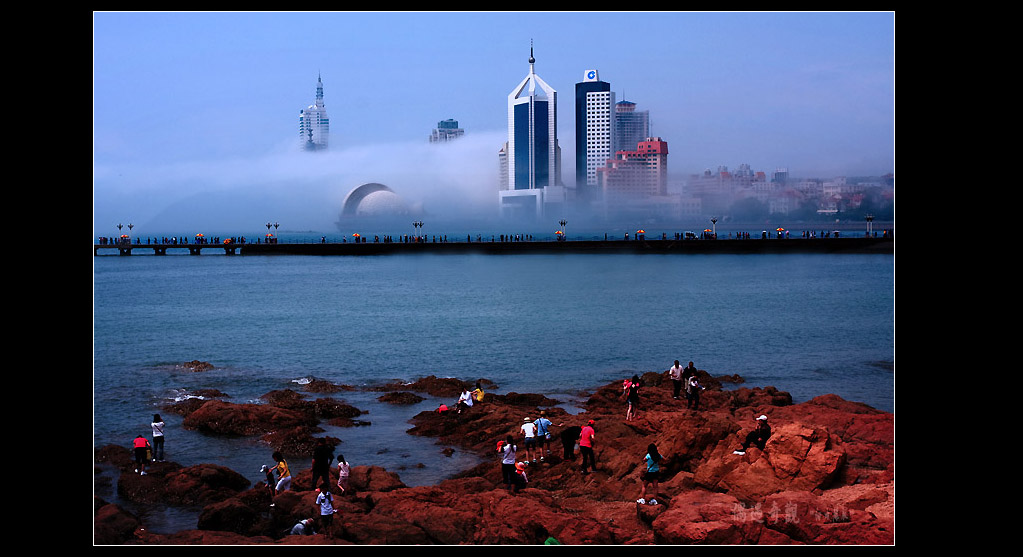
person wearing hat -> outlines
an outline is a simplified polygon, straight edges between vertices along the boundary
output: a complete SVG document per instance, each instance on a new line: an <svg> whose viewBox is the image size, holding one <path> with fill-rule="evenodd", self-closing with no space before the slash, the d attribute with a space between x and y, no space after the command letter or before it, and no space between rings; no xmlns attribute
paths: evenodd
<svg viewBox="0 0 1023 557"><path fill-rule="evenodd" d="M521 489L525 487L528 482L528 478L526 474L526 468L525 463L521 462L515 463L515 472L512 479L513 491L515 494Z"/></svg>
<svg viewBox="0 0 1023 557"><path fill-rule="evenodd" d="M578 442L582 456L582 472L584 475L589 473L587 469L587 462L589 462L591 468L595 471L596 467L595 462L595 458L593 450L593 444L595 437L594 420L589 420L586 425L581 430Z"/></svg>
<svg viewBox="0 0 1023 557"><path fill-rule="evenodd" d="M273 469L266 465L262 465L260 472L265 475L265 481L266 489L272 500L276 493L276 488L275 490L276 482L273 473Z"/></svg>
<svg viewBox="0 0 1023 557"><path fill-rule="evenodd" d="M533 463L537 463L536 456L536 426L528 416L526 416L520 428L524 437L524 446L526 450L527 460L531 460Z"/></svg>
<svg viewBox="0 0 1023 557"><path fill-rule="evenodd" d="M767 441L771 435L771 429L766 415L761 415L755 419L757 423L756 427L747 435L741 449L733 452L733 454L740 455L744 455L750 445L756 445L760 450L764 450Z"/></svg>

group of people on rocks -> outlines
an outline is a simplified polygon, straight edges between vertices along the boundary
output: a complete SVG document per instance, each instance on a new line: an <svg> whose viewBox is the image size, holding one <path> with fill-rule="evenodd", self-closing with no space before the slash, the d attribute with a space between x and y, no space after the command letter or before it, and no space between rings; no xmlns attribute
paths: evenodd
<svg viewBox="0 0 1023 557"><path fill-rule="evenodd" d="M496 449L500 455L503 482L509 491L517 493L528 481L526 468L530 463L535 464L550 455L549 440L551 436L549 429L553 425L547 418L542 410L539 418L534 422L527 416L520 428L526 459L517 463L518 448L512 435L499 442ZM561 431L560 436L563 446L563 459L574 460L576 450L582 455L581 471L584 476L597 469L593 449L595 438L595 422L591 419L583 426L571 426ZM700 382L692 361L685 367L676 359L673 366L666 371L672 382L672 397L677 401L684 391L687 409L699 410L700 394L705 388ZM660 473L660 465L663 459L655 444L650 443L643 458L642 489L638 504L657 504L656 495ZM766 414L755 418L756 426L746 437L740 450L733 451L737 455L745 455L745 451L753 444L763 451L771 432ZM634 374L631 379L623 380L621 397L625 399L627 406L626 421L635 420L639 406L640 377ZM563 423L554 427L564 427Z"/></svg>
<svg viewBox="0 0 1023 557"><path fill-rule="evenodd" d="M318 519L311 517L300 521L292 528L291 535L312 535L318 528L332 538L333 534L332 524L334 515L339 511L334 505L334 500L329 481L329 469L334 459L333 450L325 438L318 438L314 449L312 463L312 485L316 486L317 496L315 504L319 511ZM291 489L291 474L287 461L279 451L275 451L271 456L277 464L273 467L262 466L261 470L266 476L265 486L272 501L278 493ZM337 487L343 495L349 492L350 465L341 453L336 458L338 473ZM274 507L275 503L271 502L270 506ZM322 483L316 483L322 478ZM275 473L277 478L275 483Z"/></svg>
<svg viewBox="0 0 1023 557"><path fill-rule="evenodd" d="M500 459L503 483L510 492L517 493L529 483L527 465L545 461L551 454L552 427L563 428L565 423L553 424L542 409L535 421L527 415L519 428L525 455L522 461L518 460L519 450L514 436L510 434L497 444L496 451ZM312 535L317 527L332 537L333 515L337 513L329 482L329 470L334 458L332 447L325 438L318 438L312 457L312 483L315 487L319 479L315 504L319 511L319 518L310 517L299 521L289 532L293 535ZM574 460L576 451L581 455L581 472L584 476L597 469L594 450L595 438L595 421L591 419L581 426L570 426L560 431L564 460ZM140 434L133 441L135 472L145 476L148 462L164 462L164 422L159 414L154 414L152 424L152 443ZM700 392L705 389L699 382L693 362L684 367L676 359L673 366L666 371L672 382L672 396L675 401L684 392L688 407L698 411ZM661 464L664 459L652 442L643 457L642 488L637 504L658 504L656 498ZM265 474L265 487L274 508L273 498L280 492L290 490L292 478L288 462L280 451L273 451L274 467L263 465L260 471ZM772 433L767 417L763 414L755 418L756 425L733 454L743 456L751 445L763 450ZM639 406L640 378L634 375L623 382L622 396L627 402L626 422L635 419ZM478 381L473 391L463 390L456 404L457 412L461 413L484 400L484 391ZM349 492L350 464L339 453L336 458L338 474L337 487L343 495ZM443 414L450 411L445 404L441 404L437 411Z"/></svg>

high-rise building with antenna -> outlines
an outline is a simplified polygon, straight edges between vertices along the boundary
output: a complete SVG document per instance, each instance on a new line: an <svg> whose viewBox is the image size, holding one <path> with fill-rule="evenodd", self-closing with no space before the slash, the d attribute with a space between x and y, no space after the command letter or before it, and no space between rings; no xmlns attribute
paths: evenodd
<svg viewBox="0 0 1023 557"><path fill-rule="evenodd" d="M327 150L329 133L329 122L323 100L323 86L321 78L318 74L315 103L300 111L299 124L300 136L304 150L313 151Z"/></svg>
<svg viewBox="0 0 1023 557"><path fill-rule="evenodd" d="M507 183L499 193L501 215L520 214L544 215L546 204L565 202L567 194L560 178L560 149L557 136L557 92L535 73L533 51L531 44L529 63L529 73L508 96L508 143L504 153L507 170Z"/></svg>

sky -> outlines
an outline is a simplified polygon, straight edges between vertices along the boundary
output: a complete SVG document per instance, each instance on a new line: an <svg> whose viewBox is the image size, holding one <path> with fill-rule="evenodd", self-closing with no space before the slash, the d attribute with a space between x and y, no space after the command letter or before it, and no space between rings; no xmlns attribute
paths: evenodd
<svg viewBox="0 0 1023 557"><path fill-rule="evenodd" d="M670 175L674 184L705 170L749 164L755 172L785 168L795 177L875 176L894 172L895 14L885 12L93 12L94 233L115 236L117 223L134 222L137 235L180 227L257 228L268 220L284 220L294 230L332 230L346 194L362 183L379 182L432 211L496 213L498 153L507 136L507 95L528 73L531 42L537 75L558 91L558 132L565 182L574 178L574 86L593 68L617 95L650 112L651 134L668 142ZM301 153L298 114L315 101L317 76L322 78L331 133L328 153ZM457 119L466 136L445 146L430 145L427 139L439 120Z"/></svg>

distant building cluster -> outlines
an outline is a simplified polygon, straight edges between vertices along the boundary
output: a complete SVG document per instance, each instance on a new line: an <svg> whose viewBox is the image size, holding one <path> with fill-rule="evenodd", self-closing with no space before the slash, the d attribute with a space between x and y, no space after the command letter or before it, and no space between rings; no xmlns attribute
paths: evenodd
<svg viewBox="0 0 1023 557"><path fill-rule="evenodd" d="M562 182L561 153L557 129L558 119L557 91L536 74L533 48L531 44L528 73L507 96L507 139L498 151L498 207L501 217L529 219L548 218L575 211L607 216L675 220L713 215L756 218L772 214L806 217L834 215L866 206L883 208L892 206L894 175L872 178L795 179L782 167L769 174L751 169L747 163L732 171L723 166L687 177L681 183L668 183L668 142L662 137L651 134L649 110L639 110L633 100L617 100L609 82L601 80L596 69L585 70L582 81L575 84L574 118L575 176L568 184ZM318 75L315 103L300 112L299 129L305 151L322 151L328 147L329 122L323 100L323 84ZM430 143L448 143L466 134L454 118L439 121L428 138ZM392 204L368 202L360 211L385 212Z"/></svg>
<svg viewBox="0 0 1023 557"><path fill-rule="evenodd" d="M432 143L441 143L453 140L464 135L464 130L458 126L458 120L448 119L438 122L437 128L433 130L429 140Z"/></svg>

